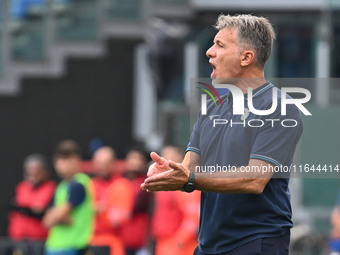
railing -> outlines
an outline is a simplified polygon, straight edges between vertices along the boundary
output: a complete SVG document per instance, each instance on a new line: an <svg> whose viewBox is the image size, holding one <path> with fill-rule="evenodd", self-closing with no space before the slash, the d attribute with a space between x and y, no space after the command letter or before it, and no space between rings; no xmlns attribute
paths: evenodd
<svg viewBox="0 0 340 255"><path fill-rule="evenodd" d="M50 55L51 46L54 41L93 41L97 39L100 31L100 26L102 22L118 22L141 23L143 7L144 1L138 0L42 0L34 1L34 4L27 4L25 0L7 0L1 1L0 24L0 77L13 62L38 62L47 61ZM6 28L7 33L4 33L4 28ZM7 57L3 55L7 55L3 53L8 53Z"/></svg>
<svg viewBox="0 0 340 255"><path fill-rule="evenodd" d="M137 22L138 22L142 20L142 15L143 1L139 0L116 0L114 1L110 1L108 11L108 18L112 21Z"/></svg>
<svg viewBox="0 0 340 255"><path fill-rule="evenodd" d="M99 1L91 0L77 0L79 1L74 1L66 6L61 6L57 14L54 10L54 12L56 23L56 40L92 40L96 39L98 28L98 17L97 13L99 8Z"/></svg>
<svg viewBox="0 0 340 255"><path fill-rule="evenodd" d="M176 6L183 4L187 4L190 0L33 0L1 0L0 27L0 79L2 74L6 74L8 70L12 70L13 64L17 66L23 67L32 63L44 64L48 65L50 60L53 49L54 42L61 42L78 41L83 42L94 41L100 38L107 31L111 32L110 27L118 29L114 31L126 31L126 27L130 27L136 24L140 27L148 21L153 9L162 10L167 10L168 6L172 4ZM16 71L11 71L10 77L15 77ZM175 8L172 12L177 12ZM101 26L104 22L105 26Z"/></svg>

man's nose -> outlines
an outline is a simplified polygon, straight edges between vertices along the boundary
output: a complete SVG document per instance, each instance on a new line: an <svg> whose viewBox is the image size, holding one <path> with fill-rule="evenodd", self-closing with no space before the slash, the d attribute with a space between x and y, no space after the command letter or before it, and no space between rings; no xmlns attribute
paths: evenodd
<svg viewBox="0 0 340 255"><path fill-rule="evenodd" d="M209 58L211 58L215 56L214 49L213 51L213 46L211 46L206 52L206 56Z"/></svg>

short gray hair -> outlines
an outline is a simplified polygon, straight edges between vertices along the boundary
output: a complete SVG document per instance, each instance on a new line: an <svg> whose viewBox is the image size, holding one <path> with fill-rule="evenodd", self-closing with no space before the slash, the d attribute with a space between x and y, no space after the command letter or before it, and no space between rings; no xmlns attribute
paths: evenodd
<svg viewBox="0 0 340 255"><path fill-rule="evenodd" d="M216 23L215 28L219 30L226 28L236 28L238 32L238 37L239 43L243 46L251 47L255 52L255 57L257 64L263 68L271 53L273 41L276 37L274 30L268 19L251 15L242 14L233 16L229 15L220 15Z"/></svg>
<svg viewBox="0 0 340 255"><path fill-rule="evenodd" d="M23 165L25 166L32 162L36 162L40 164L44 170L48 171L49 169L48 161L46 157L44 155L40 154L32 154L28 156L24 159Z"/></svg>

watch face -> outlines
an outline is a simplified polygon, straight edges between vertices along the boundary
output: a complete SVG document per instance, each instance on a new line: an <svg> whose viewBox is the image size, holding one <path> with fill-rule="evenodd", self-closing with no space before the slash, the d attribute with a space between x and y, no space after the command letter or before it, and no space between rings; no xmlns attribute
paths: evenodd
<svg viewBox="0 0 340 255"><path fill-rule="evenodd" d="M192 184L186 183L183 188L185 192L193 192L195 188L196 187Z"/></svg>

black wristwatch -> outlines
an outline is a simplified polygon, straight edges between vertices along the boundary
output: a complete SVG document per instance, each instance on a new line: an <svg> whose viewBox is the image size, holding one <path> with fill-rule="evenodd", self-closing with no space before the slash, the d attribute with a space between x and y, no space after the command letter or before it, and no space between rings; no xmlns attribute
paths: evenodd
<svg viewBox="0 0 340 255"><path fill-rule="evenodd" d="M195 189L195 173L192 171L190 171L189 179L187 183L184 184L183 189L185 192L190 193L194 191Z"/></svg>

